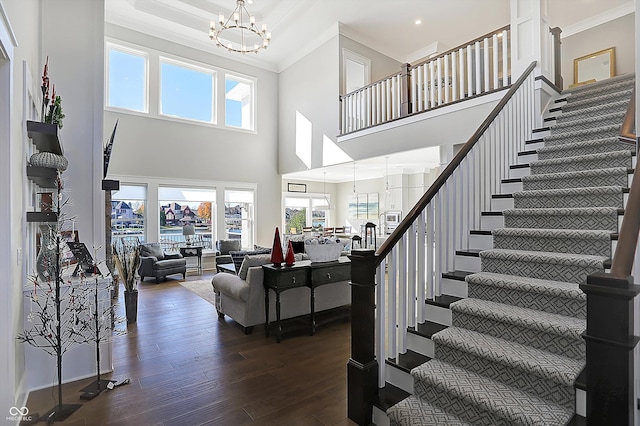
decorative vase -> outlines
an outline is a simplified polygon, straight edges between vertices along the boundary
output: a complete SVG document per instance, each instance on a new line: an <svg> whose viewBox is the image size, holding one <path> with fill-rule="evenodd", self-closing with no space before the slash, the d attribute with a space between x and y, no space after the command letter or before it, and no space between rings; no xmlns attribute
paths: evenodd
<svg viewBox="0 0 640 426"><path fill-rule="evenodd" d="M285 264L288 266L293 266L295 262L295 257L293 248L291 240L289 240L288 243L287 252L285 260Z"/></svg>
<svg viewBox="0 0 640 426"><path fill-rule="evenodd" d="M55 280L56 272L56 264L57 260L55 232L49 225L40 225L40 232L41 236L40 243L40 248L36 260L36 270L38 277L42 281L51 281Z"/></svg>
<svg viewBox="0 0 640 426"><path fill-rule="evenodd" d="M281 266L282 262L284 261L282 247L278 227L276 227L275 232L274 240L272 249L270 261L272 262L274 266Z"/></svg>
<svg viewBox="0 0 640 426"><path fill-rule="evenodd" d="M61 172L66 170L68 166L68 160L64 156L56 154L49 152L39 152L34 154L30 157L29 162L32 166L51 168L55 168L57 170Z"/></svg>
<svg viewBox="0 0 640 426"><path fill-rule="evenodd" d="M125 305L125 309L126 313L127 323L135 323L137 319L138 292L138 290L134 290L130 291L125 290L124 293Z"/></svg>

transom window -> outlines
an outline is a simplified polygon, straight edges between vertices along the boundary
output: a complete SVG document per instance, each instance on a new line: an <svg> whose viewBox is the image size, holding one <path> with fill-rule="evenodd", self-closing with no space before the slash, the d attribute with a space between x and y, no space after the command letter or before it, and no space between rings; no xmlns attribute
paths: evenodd
<svg viewBox="0 0 640 426"><path fill-rule="evenodd" d="M148 83L147 79L148 71L148 59L146 53L118 46L108 45L108 60L107 64L108 70L108 80L107 105L111 107L121 108L145 113L148 109L147 100L147 91Z"/></svg>
<svg viewBox="0 0 640 426"><path fill-rule="evenodd" d="M247 130L254 130L254 83L250 80L227 74L225 77L225 126L240 128Z"/></svg>
<svg viewBox="0 0 640 426"><path fill-rule="evenodd" d="M160 63L160 114L175 117L201 121L215 123L214 105L215 93L215 72L207 69L195 67L182 63L161 58Z"/></svg>

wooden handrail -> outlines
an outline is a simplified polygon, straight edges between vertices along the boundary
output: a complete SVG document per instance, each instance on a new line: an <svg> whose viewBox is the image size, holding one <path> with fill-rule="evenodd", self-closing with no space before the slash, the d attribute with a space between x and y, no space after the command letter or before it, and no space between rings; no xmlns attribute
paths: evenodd
<svg viewBox="0 0 640 426"><path fill-rule="evenodd" d="M395 230L384 242L376 252L376 256L378 264L387 256L402 237L404 233L408 231L412 224L432 200L448 179L477 142L507 103L513 96L536 66L536 62L533 61L509 90L479 127L425 193L418 202L406 216Z"/></svg>
<svg viewBox="0 0 640 426"><path fill-rule="evenodd" d="M622 222L615 253L612 260L611 275L617 278L625 278L631 275L638 241L638 234L640 230L640 183L640 174L638 165L636 165L625 211ZM636 144L636 135L634 134L635 120L635 87L627 109L620 133L620 140Z"/></svg>
<svg viewBox="0 0 640 426"><path fill-rule="evenodd" d="M553 38L553 44L554 66L554 84L562 90L563 86L563 81L561 69L561 40L560 35L562 31L559 27L549 28Z"/></svg>

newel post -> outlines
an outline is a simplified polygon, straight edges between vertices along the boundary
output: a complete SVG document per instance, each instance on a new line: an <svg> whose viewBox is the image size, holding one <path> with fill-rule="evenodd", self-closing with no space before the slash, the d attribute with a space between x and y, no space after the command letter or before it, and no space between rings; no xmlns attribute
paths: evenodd
<svg viewBox="0 0 640 426"><path fill-rule="evenodd" d="M372 423L372 401L377 392L378 372L378 364L375 358L375 285L376 258L373 250L353 250L350 256L351 263L351 357L348 362L347 368L348 390L348 418L360 425L367 425Z"/></svg>
<svg viewBox="0 0 640 426"><path fill-rule="evenodd" d="M411 113L412 107L410 102L411 96L410 89L411 91L410 70L411 65L408 63L404 63L401 67L401 71L400 78L401 82L400 93L401 99L400 116L403 117L408 115Z"/></svg>
<svg viewBox="0 0 640 426"><path fill-rule="evenodd" d="M550 31L553 37L553 53L554 57L553 61L554 65L554 83L556 87L562 90L563 88L563 82L561 65L561 42L560 35L562 31L559 27L555 27L550 29Z"/></svg>
<svg viewBox="0 0 640 426"><path fill-rule="evenodd" d="M640 286L633 284L633 277L618 278L606 273L596 273L587 277L587 284L580 284L580 288L587 296L587 329L583 336L586 342L587 406L587 425L633 425L635 409L634 390L634 349L638 342L638 337L634 336L634 299L640 292Z"/></svg>

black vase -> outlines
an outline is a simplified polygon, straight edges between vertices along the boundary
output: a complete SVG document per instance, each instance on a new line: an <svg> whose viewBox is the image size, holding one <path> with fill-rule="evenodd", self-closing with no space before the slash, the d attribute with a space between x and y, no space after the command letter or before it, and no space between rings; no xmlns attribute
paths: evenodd
<svg viewBox="0 0 640 426"><path fill-rule="evenodd" d="M126 313L127 323L135 323L137 319L138 292L137 290L130 291L124 290L125 309Z"/></svg>

